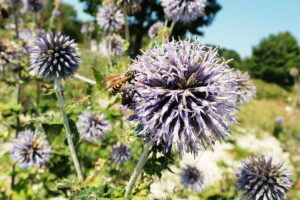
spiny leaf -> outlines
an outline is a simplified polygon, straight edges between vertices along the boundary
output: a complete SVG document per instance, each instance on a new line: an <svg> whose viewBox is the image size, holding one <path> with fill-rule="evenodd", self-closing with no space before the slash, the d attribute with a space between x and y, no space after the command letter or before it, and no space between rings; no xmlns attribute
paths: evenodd
<svg viewBox="0 0 300 200"><path fill-rule="evenodd" d="M89 101L87 100L91 97L90 96L86 96L86 97L81 99L77 101L75 101L69 104L65 105L65 109L68 110L73 110L73 109L78 107L78 106L82 105L87 101Z"/></svg>

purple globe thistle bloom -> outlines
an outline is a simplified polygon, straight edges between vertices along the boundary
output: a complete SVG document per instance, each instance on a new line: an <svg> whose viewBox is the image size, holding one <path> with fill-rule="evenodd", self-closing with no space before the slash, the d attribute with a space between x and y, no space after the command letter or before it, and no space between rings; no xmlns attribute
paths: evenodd
<svg viewBox="0 0 300 200"><path fill-rule="evenodd" d="M141 136L146 137L158 145L163 144L167 151L173 144L181 151L191 152L197 154L201 147L213 146L216 139L222 141L230 132L228 125L236 122L235 118L236 110L236 94L235 92L236 82L227 63L218 57L217 49L214 49L189 40L173 41L169 43L158 46L138 57L136 61L132 64L131 70L136 70L137 74L135 78L136 82L134 88L138 94L131 106L136 114L129 118L138 122L138 132Z"/></svg>
<svg viewBox="0 0 300 200"><path fill-rule="evenodd" d="M110 31L114 31L120 28L123 24L123 15L121 11L117 9L117 7L110 5L106 5L104 6L99 8L97 15L97 21L99 25L103 30L108 32Z"/></svg>
<svg viewBox="0 0 300 200"><path fill-rule="evenodd" d="M164 11L167 16L175 22L181 21L182 22L186 23L194 21L202 15L204 11L206 5L205 5L207 0L161 0Z"/></svg>
<svg viewBox="0 0 300 200"><path fill-rule="evenodd" d="M49 144L46 140L46 136L45 135L41 135L39 131L36 131L26 130L22 132L18 135L18 136L12 143L12 152L11 157L13 161L17 162L18 165L23 168L38 167L45 165L45 164L50 158L51 148Z"/></svg>
<svg viewBox="0 0 300 200"><path fill-rule="evenodd" d="M118 58L122 57L124 53L124 50L125 40L124 40L118 35L113 34L113 35L105 37L102 41L99 46L99 48L104 57L107 57L112 55Z"/></svg>
<svg viewBox="0 0 300 200"><path fill-rule="evenodd" d="M182 169L181 174L181 183L182 183L184 187L190 190L195 193L197 192L201 192L205 187L205 183L204 174L195 167L188 165L186 167Z"/></svg>
<svg viewBox="0 0 300 200"><path fill-rule="evenodd" d="M289 74L293 77L297 77L299 73L299 70L296 68L291 68L289 73L291 73Z"/></svg>
<svg viewBox="0 0 300 200"><path fill-rule="evenodd" d="M291 173L285 169L282 162L276 164L272 161L272 157L266 160L264 155L254 157L250 157L247 162L243 162L244 165L241 167L239 173L236 175L238 179L237 182L238 189L243 192L243 195L248 199L263 200L279 200L284 199L288 190L287 188L292 186L292 183L290 181L291 177Z"/></svg>
<svg viewBox="0 0 300 200"><path fill-rule="evenodd" d="M278 124L283 124L284 120L285 119L281 116L279 116L275 118L275 122Z"/></svg>
<svg viewBox="0 0 300 200"><path fill-rule="evenodd" d="M107 134L111 129L111 125L109 121L107 120L103 114L99 115L93 114L93 113L89 111L85 111L79 115L79 119L78 120L77 125L79 132L81 138L86 140L90 142L98 142L104 140Z"/></svg>
<svg viewBox="0 0 300 200"><path fill-rule="evenodd" d="M160 21L159 21L155 23L149 28L148 35L151 39L152 39L156 37L159 31L164 25L164 23Z"/></svg>
<svg viewBox="0 0 300 200"><path fill-rule="evenodd" d="M44 4L43 0L23 0L24 6L24 10L26 11L33 12L37 12L41 10L42 10L42 9L44 5Z"/></svg>
<svg viewBox="0 0 300 200"><path fill-rule="evenodd" d="M113 161L120 164L125 162L131 159L131 151L129 147L125 144L121 142L118 142L113 148L112 153L112 157Z"/></svg>
<svg viewBox="0 0 300 200"><path fill-rule="evenodd" d="M80 56L78 50L77 45L74 40L70 40L69 36L63 35L60 33L55 34L51 33L42 35L38 40L34 41L36 45L33 47L30 53L30 70L33 75L38 75L47 80L53 80L54 78L65 79L71 76L76 72L79 67Z"/></svg>
<svg viewBox="0 0 300 200"><path fill-rule="evenodd" d="M238 100L237 104L239 105L243 105L249 103L256 95L256 89L255 85L252 82L248 73L246 72L244 72L244 73L238 70L237 69L234 73L235 77L236 75L237 86Z"/></svg>

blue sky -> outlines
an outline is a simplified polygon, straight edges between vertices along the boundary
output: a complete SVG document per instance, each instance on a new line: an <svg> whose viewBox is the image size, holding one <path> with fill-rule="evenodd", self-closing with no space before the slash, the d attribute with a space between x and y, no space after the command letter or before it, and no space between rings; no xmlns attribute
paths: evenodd
<svg viewBox="0 0 300 200"><path fill-rule="evenodd" d="M286 31L290 31L297 39L299 43L300 39L300 0L217 0L222 5L222 9L217 15L211 26L203 29L205 34L202 39L203 42L217 45L238 51L242 57L251 55L252 47L258 44L261 39L266 37L271 34ZM78 10L78 18L82 20L89 20L92 18L83 12L84 5L80 4L78 0L63 0L63 2L73 5Z"/></svg>

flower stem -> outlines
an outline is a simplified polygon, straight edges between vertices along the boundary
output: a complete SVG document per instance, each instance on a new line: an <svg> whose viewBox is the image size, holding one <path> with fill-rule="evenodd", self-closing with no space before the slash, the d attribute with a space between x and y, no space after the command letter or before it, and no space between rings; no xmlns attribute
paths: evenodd
<svg viewBox="0 0 300 200"><path fill-rule="evenodd" d="M126 9L124 6L123 11L124 22L125 28L125 37L128 43L130 44L130 35L128 22L128 18Z"/></svg>
<svg viewBox="0 0 300 200"><path fill-rule="evenodd" d="M132 191L136 181L144 166L148 158L149 153L150 149L152 146L152 142L148 142L145 146L142 154L131 176L126 188L125 198L129 195L130 195Z"/></svg>
<svg viewBox="0 0 300 200"><path fill-rule="evenodd" d="M174 28L176 24L176 23L177 22L173 21L170 27L169 32L169 36L171 36Z"/></svg>
<svg viewBox="0 0 300 200"><path fill-rule="evenodd" d="M56 92L56 94L60 107L63 119L66 132L67 139L70 152L74 165L76 169L77 175L81 182L83 179L83 177L78 159L76 153L74 145L72 138L71 132L67 116L65 110L64 105L64 101L63 99L61 86L60 82L61 81L57 78L54 79L54 84Z"/></svg>
<svg viewBox="0 0 300 200"><path fill-rule="evenodd" d="M55 15L55 14L59 7L60 1L61 0L55 0L55 6L51 14L50 22L49 23L48 32L50 32L53 26Z"/></svg>
<svg viewBox="0 0 300 200"><path fill-rule="evenodd" d="M21 75L21 70L18 65L18 73L16 79L16 83L17 99L16 103L17 105L21 103L21 87L20 83ZM18 20L18 16L17 5L16 5L14 0L12 0L13 10L14 19L15 27L15 31L16 37L18 40L19 36L19 31ZM11 180L11 193L9 196L9 200L12 200L13 198L13 192L15 185L15 180L16 174L15 170L16 166L15 164L12 165ZM15 138L17 138L19 133L20 125L20 119L18 115L16 117L16 127Z"/></svg>

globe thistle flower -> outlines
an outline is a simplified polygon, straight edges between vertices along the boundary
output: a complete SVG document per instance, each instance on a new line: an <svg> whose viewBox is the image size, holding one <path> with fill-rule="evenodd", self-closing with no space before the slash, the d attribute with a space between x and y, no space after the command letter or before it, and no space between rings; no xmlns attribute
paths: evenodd
<svg viewBox="0 0 300 200"><path fill-rule="evenodd" d="M69 36L63 35L60 33L55 34L51 33L42 35L37 41L36 39L35 45L32 49L30 53L30 70L33 75L40 75L44 79L49 80L53 80L54 78L65 79L71 76L76 72L79 67L80 56L78 50L77 45L74 40L70 40Z"/></svg>
<svg viewBox="0 0 300 200"><path fill-rule="evenodd" d="M34 12L38 12L43 9L44 4L43 1L44 0L23 0L24 5L24 9L25 11Z"/></svg>
<svg viewBox="0 0 300 200"><path fill-rule="evenodd" d="M246 72L244 72L244 73L238 70L237 69L234 73L236 77L237 85L238 100L237 104L239 105L243 105L249 103L256 95L256 88L254 84L252 82L248 73Z"/></svg>
<svg viewBox="0 0 300 200"><path fill-rule="evenodd" d="M115 5L119 8L125 9L127 13L131 13L132 14L140 10L141 9L141 5L140 4L144 1L142 0L105 0L104 2L107 4L113 4Z"/></svg>
<svg viewBox="0 0 300 200"><path fill-rule="evenodd" d="M248 198L246 199L265 200L280 200L285 198L288 188L292 186L292 183L290 182L291 176L290 172L285 169L282 162L276 164L272 161L272 157L266 160L264 155L254 157L250 157L247 162L243 162L243 165L240 169L239 173L236 175L238 179L237 182L238 189L244 193L242 194Z"/></svg>
<svg viewBox="0 0 300 200"><path fill-rule="evenodd" d="M110 31L114 31L118 29L122 26L123 22L123 15L121 11L117 9L117 7L110 5L106 5L104 6L99 8L97 15L97 21L99 25L103 30L108 32Z"/></svg>
<svg viewBox="0 0 300 200"><path fill-rule="evenodd" d="M38 167L45 165L45 164L50 158L51 148L49 144L46 140L46 139L45 135L41 135L39 131L35 130L34 132L30 130L26 130L22 132L21 132L18 136L12 143L12 152L11 157L13 161L17 162L18 165L23 168Z"/></svg>
<svg viewBox="0 0 300 200"><path fill-rule="evenodd" d="M111 129L111 125L108 120L106 120L104 115L103 114L99 115L93 114L93 113L89 111L85 111L79 115L79 119L78 120L77 125L79 132L81 138L90 142L98 142L104 140L107 134Z"/></svg>
<svg viewBox="0 0 300 200"><path fill-rule="evenodd" d="M95 26L94 22L90 21L92 22L89 22L89 25L88 30L90 33L94 32L95 28Z"/></svg>
<svg viewBox="0 0 300 200"><path fill-rule="evenodd" d="M290 71L290 75L293 77L297 77L299 73L298 69L296 68L291 68Z"/></svg>
<svg viewBox="0 0 300 200"><path fill-rule="evenodd" d="M125 162L131 159L131 151L129 147L125 144L121 142L118 142L113 148L112 153L112 157L113 161L120 164Z"/></svg>
<svg viewBox="0 0 300 200"><path fill-rule="evenodd" d="M81 33L84 34L88 32L88 28L87 24L82 24L81 29Z"/></svg>
<svg viewBox="0 0 300 200"><path fill-rule="evenodd" d="M236 122L235 118L236 110L236 95L235 91L236 83L235 78L231 75L232 71L225 61L221 60L218 56L217 50L189 40L182 41L173 41L169 43L158 46L138 57L131 67L131 70L136 70L137 74L135 78L134 88L138 94L131 105L135 113L130 119L137 121L138 125L137 130L141 137L146 137L158 145L164 145L166 152L173 144L181 151L191 152L196 154L202 147L213 146L215 139L221 141L230 133L228 125Z"/></svg>
<svg viewBox="0 0 300 200"><path fill-rule="evenodd" d="M151 39L154 39L157 35L159 31L164 25L164 23L160 21L159 21L155 23L149 28L148 35Z"/></svg>
<svg viewBox="0 0 300 200"><path fill-rule="evenodd" d="M178 21L182 22L187 23L194 21L202 15L204 11L206 2L208 0L161 0L162 6L164 7L164 11L167 16L175 22L179 22Z"/></svg>
<svg viewBox="0 0 300 200"><path fill-rule="evenodd" d="M284 120L285 119L281 116L277 116L275 119L275 122L278 124L283 124Z"/></svg>
<svg viewBox="0 0 300 200"><path fill-rule="evenodd" d="M119 58L123 56L124 52L124 50L125 40L124 40L118 35L113 34L113 35L105 37L102 41L99 46L99 48L102 53L104 57L107 57L111 55L116 56L114 57Z"/></svg>
<svg viewBox="0 0 300 200"><path fill-rule="evenodd" d="M204 174L195 167L188 165L184 168L183 168L180 175L181 175L181 182L185 188L186 188L190 190L195 193L197 192L201 192L205 187L205 183Z"/></svg>

